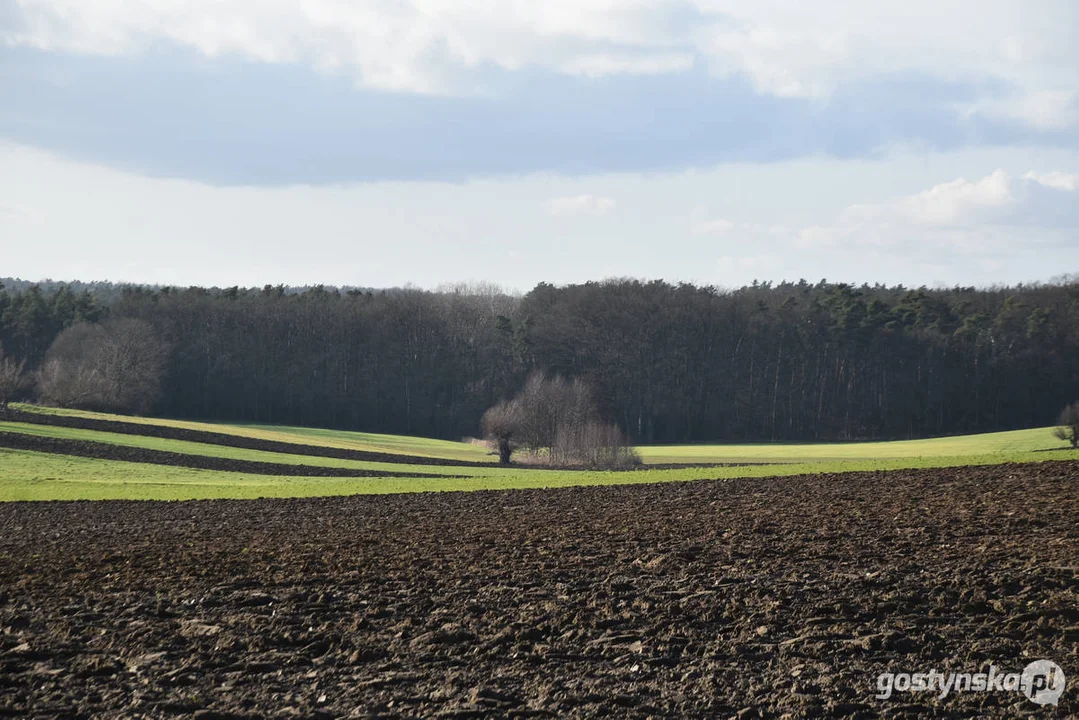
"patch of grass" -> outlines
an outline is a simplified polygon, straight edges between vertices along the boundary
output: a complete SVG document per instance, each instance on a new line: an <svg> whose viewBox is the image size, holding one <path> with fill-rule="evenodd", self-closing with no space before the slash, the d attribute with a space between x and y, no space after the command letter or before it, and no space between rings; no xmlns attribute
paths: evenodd
<svg viewBox="0 0 1079 720"><path fill-rule="evenodd" d="M1025 453L1068 449L1068 443L1052 437L1052 428L1038 428L1014 431L925 439L876 442L829 443L809 444L747 444L713 445L649 446L637 448L645 463L774 462L794 462L955 457L1016 453Z"/></svg>
<svg viewBox="0 0 1079 720"><path fill-rule="evenodd" d="M456 468L446 466L416 465L402 463L358 461L309 455L299 455L232 447L228 446L136 435L123 434L92 430L0 421L0 431L13 432L30 435L70 440L88 441L183 454L237 460L337 468L379 470L402 472L481 475L497 470L497 466Z"/></svg>
<svg viewBox="0 0 1079 720"><path fill-rule="evenodd" d="M736 467L645 468L629 472L614 472L503 468L493 463L484 467L426 466L401 463L367 462L278 453L159 438L0 421L0 430L68 439L102 442L186 454L265 462L468 476L463 478L326 478L280 477L181 468L0 449L0 500L188 499L284 497L534 488L780 476L841 472L966 466L1079 458L1079 452L1052 437L1050 428L912 441L784 445L705 445L640 447L639 451L647 463L754 463ZM163 420L23 406L25 410L211 431L285 442L461 460L491 460L484 448L468 444L420 438L291 427L242 426Z"/></svg>
<svg viewBox="0 0 1079 720"><path fill-rule="evenodd" d="M349 448L397 454L414 455L472 462L483 462L496 463L496 458L488 454L487 447L468 443L418 437L286 426L238 425L232 426L260 433L283 433L292 438L289 442Z"/></svg>
<svg viewBox="0 0 1079 720"><path fill-rule="evenodd" d="M466 468L483 472L467 478L440 479L422 478L295 478L200 470L0 449L0 501L129 499L140 500L240 499L424 492L494 490L727 479L737 477L768 477L804 474L962 466L1079 458L1077 451L1056 451L1041 453L1006 453L980 456L842 461L707 468L650 469L624 472Z"/></svg>
<svg viewBox="0 0 1079 720"><path fill-rule="evenodd" d="M312 428L250 424L225 424L129 416L19 404L13 404L14 408L30 412L171 427L200 431L222 433L273 441L398 454L405 454L477 462L495 462L484 447L467 443L425 438Z"/></svg>
<svg viewBox="0 0 1079 720"><path fill-rule="evenodd" d="M1030 452L1067 449L1069 444L1052 437L1052 427L1013 431L926 439L873 442L779 444L703 444L668 446L642 446L637 448L643 460L648 464L691 463L781 463L838 460L864 460L972 456L1003 453ZM357 450L495 463L484 446L436 439L312 428L247 424L224 424L137 417L27 405L15 405L20 409L32 412L148 424L230 434L268 440Z"/></svg>

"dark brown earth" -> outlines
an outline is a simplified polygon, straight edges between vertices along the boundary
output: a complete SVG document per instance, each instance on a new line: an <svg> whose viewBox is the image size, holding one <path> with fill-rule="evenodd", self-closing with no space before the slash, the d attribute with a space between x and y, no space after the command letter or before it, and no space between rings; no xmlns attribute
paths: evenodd
<svg viewBox="0 0 1079 720"><path fill-rule="evenodd" d="M1079 462L1033 465L555 490L260 501L36 503L0 505L0 709L8 715L42 717L779 717L1065 717L1079 712ZM940 700L925 692L874 699L879 672L1019 670L1034 658L1054 659L1072 679L1059 708L1041 708L1016 692L963 693Z"/></svg>
<svg viewBox="0 0 1079 720"><path fill-rule="evenodd" d="M316 466L297 464L274 463L178 453L106 443L39 436L0 430L0 447L108 460L135 462L198 469L237 472L262 475L300 477L406 477L445 478L464 477L457 475Z"/></svg>

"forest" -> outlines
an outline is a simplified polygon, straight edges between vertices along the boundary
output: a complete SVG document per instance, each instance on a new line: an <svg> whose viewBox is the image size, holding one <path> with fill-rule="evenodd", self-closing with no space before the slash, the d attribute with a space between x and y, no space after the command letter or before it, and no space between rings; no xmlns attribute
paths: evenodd
<svg viewBox="0 0 1079 720"><path fill-rule="evenodd" d="M22 365L26 379L14 399L38 399L39 387L56 386L57 363L111 339L141 346L154 371L140 375L140 394L85 396L82 404L179 418L315 426L457 439L478 434L485 410L516 393L534 371L588 382L604 415L638 443L817 441L921 437L1041 426L1053 424L1062 407L1079 398L1079 280L1067 278L1052 283L1009 287L932 289L806 282L758 283L737 289L619 279L565 286L541 284L519 297L485 286L461 286L437 291L267 287L212 289L5 281L0 288L0 342L9 359ZM129 347L111 354L113 366L123 368ZM56 390L54 403L80 404Z"/></svg>

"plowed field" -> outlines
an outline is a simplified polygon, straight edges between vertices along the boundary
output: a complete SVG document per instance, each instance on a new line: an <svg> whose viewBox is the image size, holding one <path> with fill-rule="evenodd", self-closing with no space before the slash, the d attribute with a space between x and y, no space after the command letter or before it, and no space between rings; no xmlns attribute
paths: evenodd
<svg viewBox="0 0 1079 720"><path fill-rule="evenodd" d="M257 501L12 503L0 505L0 714L39 717L770 717L980 717L1046 712L1020 692L896 693L886 701L875 697L880 672L1020 671L1034 658L1054 659L1071 678L1054 717L1079 712L1079 462L592 488Z"/></svg>

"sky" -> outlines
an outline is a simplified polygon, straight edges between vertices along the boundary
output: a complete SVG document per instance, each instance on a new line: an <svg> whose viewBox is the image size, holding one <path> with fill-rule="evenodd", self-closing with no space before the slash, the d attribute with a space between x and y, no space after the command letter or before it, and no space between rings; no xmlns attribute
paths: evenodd
<svg viewBox="0 0 1079 720"><path fill-rule="evenodd" d="M267 284L435 287L465 281L491 282L522 292L542 281L560 284L624 276L735 287L749 282L805 279L934 286L1037 282L1079 272L1079 23L1075 0L821 0L811 3L776 0L545 0L0 0L0 276L222 286Z"/></svg>

